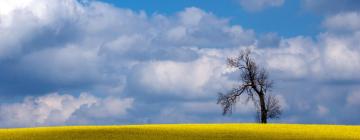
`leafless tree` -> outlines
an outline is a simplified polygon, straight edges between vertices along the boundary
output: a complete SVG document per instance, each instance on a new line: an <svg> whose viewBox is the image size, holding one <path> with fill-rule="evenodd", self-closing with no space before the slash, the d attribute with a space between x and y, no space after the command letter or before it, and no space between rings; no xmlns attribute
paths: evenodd
<svg viewBox="0 0 360 140"><path fill-rule="evenodd" d="M241 83L226 94L219 93L218 100L218 104L222 105L223 111L223 115L231 114L235 105L243 93L246 93L248 100L252 100L257 110L258 118L259 118L259 122L263 123L267 123L268 118L272 119L273 118L279 118L282 112L281 107L277 98L268 93L271 91L273 81L269 80L267 71L263 68L259 68L255 61L251 56L251 51L248 49L245 50L241 51L239 56L232 58L227 59L228 66L234 68L238 69L240 72L240 77Z"/></svg>

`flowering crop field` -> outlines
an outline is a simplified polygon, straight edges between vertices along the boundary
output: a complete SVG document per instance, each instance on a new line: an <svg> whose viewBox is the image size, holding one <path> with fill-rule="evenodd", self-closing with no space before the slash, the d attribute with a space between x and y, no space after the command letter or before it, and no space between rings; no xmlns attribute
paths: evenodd
<svg viewBox="0 0 360 140"><path fill-rule="evenodd" d="M360 139L360 126L325 125L311 125L289 124L209 124L160 124L158 125L135 125L113 126L75 126L53 127L24 128L0 129L0 140L257 140L294 139L305 140L312 139L316 140L333 139L344 139L348 140L355 139Z"/></svg>

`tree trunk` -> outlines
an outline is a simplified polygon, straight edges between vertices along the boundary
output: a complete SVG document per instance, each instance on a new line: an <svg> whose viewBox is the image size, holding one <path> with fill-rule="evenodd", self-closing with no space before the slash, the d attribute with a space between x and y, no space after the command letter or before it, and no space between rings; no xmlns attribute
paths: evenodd
<svg viewBox="0 0 360 140"><path fill-rule="evenodd" d="M261 116L260 120L261 118L261 123L267 123L267 113L266 109L265 102L264 94L262 93L259 94L260 104L260 110L261 108L260 112L261 110L260 114L261 112L260 118Z"/></svg>

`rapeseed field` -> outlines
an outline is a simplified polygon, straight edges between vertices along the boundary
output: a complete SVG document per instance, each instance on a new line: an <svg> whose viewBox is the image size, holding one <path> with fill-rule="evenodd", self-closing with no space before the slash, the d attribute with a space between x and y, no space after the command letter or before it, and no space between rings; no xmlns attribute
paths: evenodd
<svg viewBox="0 0 360 140"><path fill-rule="evenodd" d="M75 126L53 127L25 128L0 129L0 140L274 140L278 139L282 140L287 139L310 140L343 139L345 140L360 139L360 126L321 125L310 125L288 124L165 124L161 125L135 125L113 126Z"/></svg>

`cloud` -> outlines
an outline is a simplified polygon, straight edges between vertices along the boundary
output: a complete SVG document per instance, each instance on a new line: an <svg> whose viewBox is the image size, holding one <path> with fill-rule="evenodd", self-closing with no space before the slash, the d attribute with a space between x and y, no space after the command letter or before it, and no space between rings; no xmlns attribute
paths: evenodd
<svg viewBox="0 0 360 140"><path fill-rule="evenodd" d="M13 127L14 126L30 126L52 124L61 124L65 122L73 113L83 105L90 106L96 102L96 98L87 94L82 94L77 98L70 95L60 95L57 93L54 93L36 98L31 97L27 97L23 102L19 103L14 103L3 105L1 107L1 115L2 125Z"/></svg>
<svg viewBox="0 0 360 140"><path fill-rule="evenodd" d="M98 64L99 64L96 52L90 49L83 49L77 46L72 45L68 45L60 48L52 48L35 52L24 56L21 60L18 67L28 75L31 75L35 77L43 78L50 82L64 84L76 84L84 82L93 82L100 79L101 77Z"/></svg>
<svg viewBox="0 0 360 140"><path fill-rule="evenodd" d="M1 45L0 50L0 59L3 59L17 57L24 52L28 50L32 50L36 47L41 47L40 40L38 40L42 38L36 38L42 36L46 34L49 40L41 40L41 43L56 43L51 41L56 38L61 37L65 39L69 32L70 31L66 29L73 29L71 28L65 28L66 24L70 24L75 21L83 10L80 5L76 1L70 0L61 1L52 3L48 3L44 1L25 0L21 2L3 1L0 8L0 28L2 32L0 36ZM32 45L28 45L29 42ZM28 23L24 24L21 23Z"/></svg>
<svg viewBox="0 0 360 140"><path fill-rule="evenodd" d="M359 36L357 32L344 35L339 35L330 31L318 35L316 40L306 37L299 36L297 37L282 39L278 47L273 48L255 49L260 54L259 59L262 60L265 65L277 75L277 71L282 73L276 77L308 78L312 78L315 80L336 80L334 79L343 80L358 79L357 69L359 68L360 56L359 49L356 44Z"/></svg>
<svg viewBox="0 0 360 140"><path fill-rule="evenodd" d="M264 50L264 57L266 60L266 64L269 69L276 71L281 72L281 75L286 75L285 77L291 78L303 77L309 74L309 70L308 66L310 62L306 62L309 61L313 61L314 57L316 57L316 50L314 50L313 45L314 47L314 42L309 38L308 38L301 36L297 37L285 39L280 40L279 47L277 48L269 48Z"/></svg>
<svg viewBox="0 0 360 140"><path fill-rule="evenodd" d="M257 1L249 0L239 0L239 2L242 7L243 8L247 11L253 12L257 12L269 7L278 7L283 5L285 1L286 0L255 0Z"/></svg>
<svg viewBox="0 0 360 140"><path fill-rule="evenodd" d="M281 42L281 37L275 33L265 33L267 34L260 35L256 43L257 43L257 46L264 47L275 47L279 46L280 40Z"/></svg>
<svg viewBox="0 0 360 140"><path fill-rule="evenodd" d="M85 116L88 115L101 117L106 116L119 116L127 114L127 109L132 108L133 99L129 98L122 99L110 98L102 99L94 96L87 93L81 93L78 98L68 94L51 93L46 95L38 97L26 97L23 102L15 103L3 104L0 106L1 110L0 112L1 116L0 119L2 127L18 127L33 126L56 125L63 125L69 123L71 118L71 121L80 121L72 119L75 113L79 111L85 111L87 115L82 114Z"/></svg>
<svg viewBox="0 0 360 140"><path fill-rule="evenodd" d="M338 79L352 79L359 78L356 69L360 68L360 53L359 49L356 45L359 36L356 32L354 35L340 37L335 35L329 34L323 36L324 42L323 42L326 46L326 47L323 54L324 54L324 58L323 65L324 68L328 69L327 72L332 73L331 77Z"/></svg>
<svg viewBox="0 0 360 140"><path fill-rule="evenodd" d="M307 10L315 12L321 14L326 14L326 15L330 14L335 14L343 12L356 11L360 10L359 7L360 6L360 2L357 0L316 0L317 1L311 0L302 0L302 6Z"/></svg>
<svg viewBox="0 0 360 140"><path fill-rule="evenodd" d="M6 32L0 36L1 41L0 50L0 61L14 61L11 65L2 64L9 69L7 75L12 72L16 76L31 79L37 79L54 87L60 87L69 85L90 85L113 81L112 75L126 75L136 63L153 59L158 60L166 60L187 61L192 60L198 56L195 51L188 49L192 47L203 48L216 48L224 46L234 47L252 44L255 40L255 32L245 29L238 25L234 26L229 25L227 20L219 18L212 14L194 7L187 8L170 17L158 14L149 16L142 12L136 12L126 9L116 8L104 3L94 1L87 4L80 3L76 1L68 0L55 4L44 1L31 1L24 3L16 3L1 15L1 29ZM18 24L25 21L29 24L24 25Z"/></svg>
<svg viewBox="0 0 360 140"><path fill-rule="evenodd" d="M50 3L46 1L35 1L29 0L22 3L14 2L1 4L0 28L3 33L0 37L0 64L2 68L0 75L5 79L0 83L1 91L14 94L20 98L30 94L32 99L22 101L16 100L2 106L5 116L0 125L8 127L50 125L112 123L121 121L122 117L115 117L126 114L126 109L131 108L134 98L147 89L158 91L154 93L148 92L149 96L167 94L171 96L180 97L183 92L191 98L205 96L205 93L212 92L215 97L214 89L221 89L223 84L215 84L218 79L226 82L226 78L221 76L221 59L202 55L200 48L219 48L225 46L232 48L249 45L255 43L255 33L238 25L234 26L230 25L227 19L223 19L193 6L170 16L155 14L150 16L143 12L136 12L131 10L117 8L105 3L94 1L86 3L72 0ZM74 106L69 107L63 104L58 108L47 108L47 112L40 116L35 112L44 106L37 101L48 96L55 98L64 98L64 102L74 102ZM93 102L80 102L82 94L77 99L78 91L88 91L98 96L87 95ZM60 95L56 94L45 95L42 93L55 92L68 91L73 94ZM28 121L16 115L21 112L30 116ZM54 119L53 110L64 115ZM21 110L20 106L29 106L28 111ZM156 86L153 82L162 83L165 87ZM174 92L169 87L175 88L179 92ZM195 82L190 76L197 78ZM26 26L19 24L27 22ZM194 67L195 71L187 67ZM21 87L14 90L14 86ZM163 76L162 72L169 73ZM120 99L119 96L128 96ZM2 96L10 96L9 93ZM144 111L138 108L138 112ZM168 69L177 68L173 71ZM120 106L125 109L116 108ZM4 122L8 119L12 121ZM38 120L33 122L29 120Z"/></svg>
<svg viewBox="0 0 360 140"><path fill-rule="evenodd" d="M112 124L127 123L126 120L128 118L129 111L133 108L134 100L133 98L122 98L111 96L101 99L99 99L96 103L89 107L83 106L75 112L73 114L69 119L67 123L72 125L74 124L78 125L80 124L84 125L95 124Z"/></svg>
<svg viewBox="0 0 360 140"><path fill-rule="evenodd" d="M323 23L326 30L315 37L302 36L285 37L272 33L261 35L256 34L254 30L231 24L227 18L219 17L212 13L195 7L190 7L171 15L153 14L114 7L105 3L96 1L84 2L70 0L51 2L43 0L35 1L28 0L23 3L8 1L0 2L0 53L0 90L2 98L10 98L9 103L1 105L1 116L0 126L12 127L19 126L89 124L199 122L251 122L255 119L252 104L245 105L240 104L234 115L229 117L222 117L216 98L218 92L225 92L235 86L238 81L238 73L226 67L226 57L238 55L239 50L249 47L253 49L257 62L269 70L271 79L276 82L273 92L281 99L281 103L286 110L283 117L284 122L337 122L347 122L336 113L342 113L341 109L354 104L350 101L346 102L349 94L358 86L360 79L358 72L360 65L359 35L356 24L349 24L357 21L357 12L343 13L328 17ZM255 9L282 5L285 1L261 1L255 2L246 1L255 4ZM319 111L332 115L329 120L320 120ZM359 122L358 118L348 118L352 122ZM18 115L29 115L27 119ZM64 91L72 94L58 94ZM349 111L350 115L358 113ZM337 30L342 30L340 35ZM58 92L51 94L42 93ZM26 98L28 94L32 98ZM47 104L58 104L53 106ZM75 93L88 92L81 94Z"/></svg>
<svg viewBox="0 0 360 140"><path fill-rule="evenodd" d="M164 94L175 95L182 98L194 98L209 95L208 91L213 91L220 90L222 86L221 85L226 83L226 79L222 76L222 72L224 68L223 60L209 56L204 56L193 61L187 62L166 61L162 61L150 62L136 66L138 71L135 75L139 77L132 77L137 81L132 81L137 85L133 85L141 88L139 89L147 89L143 92L153 95L154 94ZM213 84L219 82L218 86ZM142 93L141 90L137 92ZM215 94L215 92L211 94Z"/></svg>
<svg viewBox="0 0 360 140"><path fill-rule="evenodd" d="M346 12L344 13L339 13L331 16L325 19L324 23L323 21L323 26L328 30L335 32L355 32L360 30L360 13L358 12Z"/></svg>

